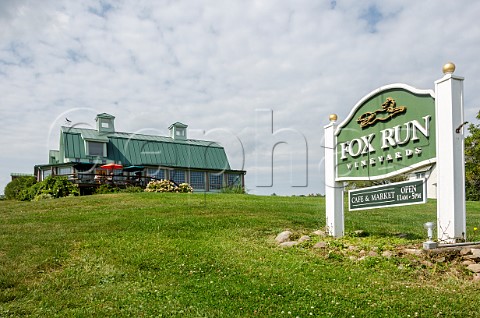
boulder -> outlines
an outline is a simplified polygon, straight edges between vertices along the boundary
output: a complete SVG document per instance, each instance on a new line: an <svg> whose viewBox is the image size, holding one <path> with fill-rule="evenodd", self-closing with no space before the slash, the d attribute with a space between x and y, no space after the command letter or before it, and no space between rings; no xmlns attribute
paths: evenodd
<svg viewBox="0 0 480 318"><path fill-rule="evenodd" d="M279 245L282 247L291 247L299 244L298 243L297 241L286 241L288 242L284 242Z"/></svg>
<svg viewBox="0 0 480 318"><path fill-rule="evenodd" d="M420 262L421 264L427 267L433 267L433 263L427 260L424 260Z"/></svg>
<svg viewBox="0 0 480 318"><path fill-rule="evenodd" d="M327 247L327 243L322 241L321 241L317 243L312 247L318 249L322 248L326 248Z"/></svg>
<svg viewBox="0 0 480 318"><path fill-rule="evenodd" d="M319 230L317 230L312 233L312 234L322 237L326 237L327 235L325 231Z"/></svg>
<svg viewBox="0 0 480 318"><path fill-rule="evenodd" d="M391 251L385 250L387 251L383 251L382 254L383 257L390 258L393 256L393 252Z"/></svg>
<svg viewBox="0 0 480 318"><path fill-rule="evenodd" d="M422 250L409 248L405 248L407 249L403 249L403 252L407 254L416 255L422 255Z"/></svg>
<svg viewBox="0 0 480 318"><path fill-rule="evenodd" d="M472 248L466 247L462 248L460 251L460 255L468 255L472 254L471 249Z"/></svg>
<svg viewBox="0 0 480 318"><path fill-rule="evenodd" d="M480 249L476 248L471 248L471 252L473 256L478 257L480 258Z"/></svg>
<svg viewBox="0 0 480 318"><path fill-rule="evenodd" d="M471 264L467 266L467 269L475 273L480 273L480 264Z"/></svg>
<svg viewBox="0 0 480 318"><path fill-rule="evenodd" d="M310 241L311 240L310 236L306 235L305 235L301 237L300 237L298 241L298 243L302 243L306 241Z"/></svg>
<svg viewBox="0 0 480 318"><path fill-rule="evenodd" d="M462 265L467 266L472 265L470 264L474 264L476 263L470 260L464 260L462 263Z"/></svg>
<svg viewBox="0 0 480 318"><path fill-rule="evenodd" d="M280 233L279 233L275 239L276 242L280 244L286 242L290 241L290 238L293 233L292 232L287 230L288 231L284 231Z"/></svg>
<svg viewBox="0 0 480 318"><path fill-rule="evenodd" d="M480 256L472 255L467 255L463 256L463 259L468 260L475 262L480 262Z"/></svg>
<svg viewBox="0 0 480 318"><path fill-rule="evenodd" d="M476 273L475 275L474 273L473 280L473 281L480 282L480 273Z"/></svg>
<svg viewBox="0 0 480 318"><path fill-rule="evenodd" d="M445 263L446 261L446 257L442 256L437 258L434 260L438 263Z"/></svg>

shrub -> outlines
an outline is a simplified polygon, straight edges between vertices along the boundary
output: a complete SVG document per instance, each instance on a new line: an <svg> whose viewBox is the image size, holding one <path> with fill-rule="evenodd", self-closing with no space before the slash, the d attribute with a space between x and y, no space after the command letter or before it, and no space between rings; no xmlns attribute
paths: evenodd
<svg viewBox="0 0 480 318"><path fill-rule="evenodd" d="M173 181L167 180L158 180L154 181L150 181L147 185L146 189L144 190L147 192L170 192L189 193L193 192L193 190L191 186L187 183L183 183L177 186Z"/></svg>
<svg viewBox="0 0 480 318"><path fill-rule="evenodd" d="M177 187L177 191L175 192L184 193L191 193L193 192L193 188L187 183L182 183Z"/></svg>
<svg viewBox="0 0 480 318"><path fill-rule="evenodd" d="M31 176L24 176L16 178L7 184L4 190L5 199L8 199L21 200L20 198L22 191L26 191L27 190L37 182L35 177Z"/></svg>
<svg viewBox="0 0 480 318"><path fill-rule="evenodd" d="M142 192L145 190L141 187L137 186L129 186L124 189L120 190L120 192L129 193L137 193Z"/></svg>
<svg viewBox="0 0 480 318"><path fill-rule="evenodd" d="M33 200L37 196L43 194L48 194L55 198L65 197L71 195L79 195L79 191L77 187L73 184L65 177L58 176L60 177L49 176L44 180L40 182L36 183L32 186L28 188L21 191L18 197L19 200Z"/></svg>
<svg viewBox="0 0 480 318"><path fill-rule="evenodd" d="M115 193L119 192L119 189L108 184L103 184L95 190L95 194L106 194Z"/></svg>
<svg viewBox="0 0 480 318"><path fill-rule="evenodd" d="M231 186L223 187L221 190L222 193L237 194L245 194L246 192L244 188L240 185L233 185Z"/></svg>

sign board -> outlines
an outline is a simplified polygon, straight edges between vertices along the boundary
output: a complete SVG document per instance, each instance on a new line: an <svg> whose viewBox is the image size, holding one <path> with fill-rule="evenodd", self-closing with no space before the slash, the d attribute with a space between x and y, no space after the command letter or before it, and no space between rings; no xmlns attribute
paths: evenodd
<svg viewBox="0 0 480 318"><path fill-rule="evenodd" d="M437 181L437 233L439 242L452 243L466 241L465 172L464 144L463 83L464 77L453 75L456 66L450 62L443 66L444 76L435 82L435 90L420 90L404 84L392 84L381 87L369 93L356 104L345 120L337 125L337 114L329 115L330 123L324 127L325 135L325 193L326 227L330 236L339 237L344 236L344 181L369 180L381 180L403 174L424 167L435 165ZM349 193L350 206L351 210L419 203L425 203L425 179L417 184L406 183L359 190Z"/></svg>
<svg viewBox="0 0 480 318"><path fill-rule="evenodd" d="M387 207L400 206L426 203L426 179L417 179L415 180L388 184L349 191L348 195L349 199L349 210L351 211Z"/></svg>
<svg viewBox="0 0 480 318"><path fill-rule="evenodd" d="M370 93L357 103L348 116L338 127L336 131L336 162L337 166L336 181L371 180L379 180L399 175L426 165L435 163L436 159L435 104L434 93L430 90L419 90L404 84L392 84L380 88Z"/></svg>

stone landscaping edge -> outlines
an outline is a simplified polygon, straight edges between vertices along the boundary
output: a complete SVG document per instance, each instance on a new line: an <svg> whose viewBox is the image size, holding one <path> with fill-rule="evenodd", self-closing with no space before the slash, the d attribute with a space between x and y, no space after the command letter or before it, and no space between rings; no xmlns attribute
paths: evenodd
<svg viewBox="0 0 480 318"><path fill-rule="evenodd" d="M468 245L464 244L461 246L451 246L425 250L420 247L410 247L400 246L390 250L379 250L375 246L370 250L361 249L353 244L340 249L342 253L352 261L363 261L370 257L382 257L386 258L399 257L416 257L416 261L421 267L428 268L433 267L437 264L459 264L471 273L473 280L480 282L480 244L476 244ZM332 240L321 240L328 236L324 230L317 230L308 235L300 235L286 229L275 237L275 243L282 248L286 248L301 245L306 242L312 242L312 236L320 237L320 241L308 246L313 249L319 249L327 251L332 250L338 250L338 244L333 244L336 247L332 247ZM354 232L356 237L367 236L362 230L358 230ZM400 264L399 268L404 265Z"/></svg>

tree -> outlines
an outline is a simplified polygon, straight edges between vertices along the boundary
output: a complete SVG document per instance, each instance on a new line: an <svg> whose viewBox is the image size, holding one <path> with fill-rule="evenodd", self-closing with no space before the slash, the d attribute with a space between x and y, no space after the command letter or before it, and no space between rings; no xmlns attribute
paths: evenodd
<svg viewBox="0 0 480 318"><path fill-rule="evenodd" d="M26 191L37 182L35 177L31 176L22 176L14 179L6 185L5 190L4 188L5 198L7 199L20 200L21 193Z"/></svg>
<svg viewBox="0 0 480 318"><path fill-rule="evenodd" d="M480 125L470 124L468 128L470 135L465 138L465 179L466 195L466 199L476 201L480 200ZM475 118L480 119L480 110Z"/></svg>

